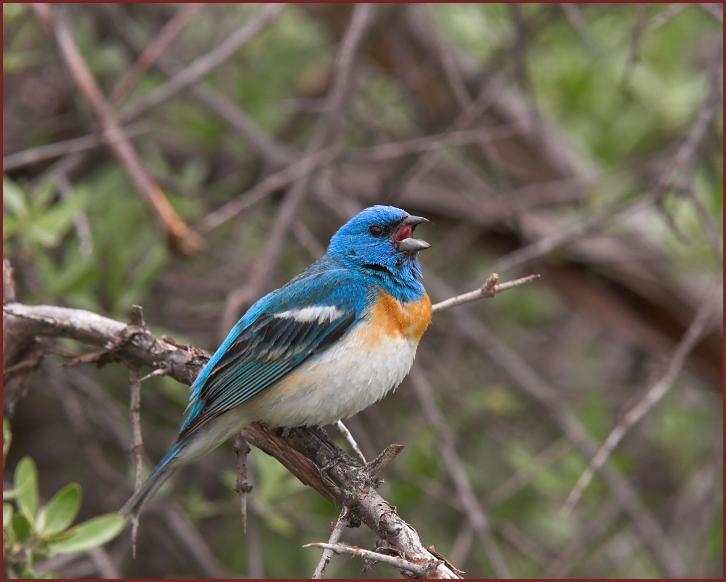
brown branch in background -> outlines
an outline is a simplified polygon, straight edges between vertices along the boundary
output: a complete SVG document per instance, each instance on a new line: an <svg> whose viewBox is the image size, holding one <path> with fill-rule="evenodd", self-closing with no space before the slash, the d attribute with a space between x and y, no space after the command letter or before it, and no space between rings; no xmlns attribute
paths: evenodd
<svg viewBox="0 0 726 582"><path fill-rule="evenodd" d="M142 481L142 465L143 443L141 424L141 384L139 370L132 365L129 369L130 397L130 413L132 429L132 443L130 450L134 468L134 491L136 491L141 487ZM136 559L137 540L139 520L137 515L132 516L132 556Z"/></svg>
<svg viewBox="0 0 726 582"><path fill-rule="evenodd" d="M162 227L172 249L183 255L193 254L202 249L203 241L199 235L192 231L175 211L163 191L145 170L135 150L124 133L112 109L105 99L74 40L62 10L58 11L48 8L49 20L43 21L52 27L63 58L77 86L91 107L101 126L102 134L126 172L129 178L153 212L157 220Z"/></svg>
<svg viewBox="0 0 726 582"><path fill-rule="evenodd" d="M286 6L285 4L268 4L253 18L208 53L198 58L184 68L168 82L140 98L120 111L119 118L125 121L135 118L161 104L182 91L190 87L212 71L220 66L244 45L257 35L279 16Z"/></svg>
<svg viewBox="0 0 726 582"><path fill-rule="evenodd" d="M252 486L248 480L248 471L247 469L248 457L251 450L246 440L242 434L238 434L234 442L234 452L237 457L237 475L235 487L235 491L239 494L240 502L240 513L242 517L244 533L247 533L247 496L252 490Z"/></svg>
<svg viewBox="0 0 726 582"><path fill-rule="evenodd" d="M111 93L109 101L115 109L132 90L142 76L162 54L183 30L191 18L201 10L206 4L186 4L181 7L156 36L153 41L148 44L132 66L126 73Z"/></svg>
<svg viewBox="0 0 726 582"><path fill-rule="evenodd" d="M340 146L331 146L304 157L292 164L279 171L269 175L246 191L234 197L228 202L211 212L198 222L196 226L200 232L209 232L227 222L274 192L304 178L310 173L332 162L340 153Z"/></svg>
<svg viewBox="0 0 726 582"><path fill-rule="evenodd" d="M512 252L497 260L495 267L501 271L505 271L543 256L557 249L614 224L616 219L631 215L660 201L667 192L675 185L677 180L690 164L706 136L709 125L718 111L719 103L719 83L716 75L712 73L709 93L700 108L688 133L662 173L660 178L649 192L617 206L584 218L570 227L560 229L550 234Z"/></svg>
<svg viewBox="0 0 726 582"><path fill-rule="evenodd" d="M707 13L720 23L723 23L723 10L721 6L720 8L720 3L716 4L708 3L699 3L698 5L701 9Z"/></svg>
<svg viewBox="0 0 726 582"><path fill-rule="evenodd" d="M26 149L3 156L3 171L8 171L53 158L70 155L87 151L108 142L103 136L93 134ZM122 127L123 133L126 138L136 137L148 131L148 127L138 123ZM116 139L125 139L121 137Z"/></svg>
<svg viewBox="0 0 726 582"><path fill-rule="evenodd" d="M653 409L668 392L686 363L687 357L698 341L706 332L713 316L716 306L714 301L708 301L702 306L683 338L669 359L669 364L664 375L647 390L643 396L623 417L610 432L605 440L593 456L588 467L581 475L566 500L562 508L565 513L571 512L592 480L596 472L600 469L623 439L631 428Z"/></svg>
<svg viewBox="0 0 726 582"><path fill-rule="evenodd" d="M471 524L479 539L485 555L495 573L498 578L511 578L511 575L492 532L491 524L486 512L477 498L457 451L453 435L446 422L444 415L435 403L432 387L419 367L412 369L410 376L411 382L425 416L436 435L436 444L439 449L440 458L447 468L463 510L464 514Z"/></svg>
<svg viewBox="0 0 726 582"><path fill-rule="evenodd" d="M229 129L233 130L250 144L261 157L272 167L285 167L292 159L288 148L260 129L255 121L240 108L239 104L229 99L205 82L201 76L195 82L187 87L190 96L210 112L218 117ZM146 48L134 33L133 24L121 6L107 4L102 6L108 17L108 21L128 48L135 52L144 52ZM151 65L171 81L179 75L181 70L188 67L177 64L168 51L160 56ZM134 107L134 118L146 113L146 107ZM208 74L213 70L201 69L198 74L203 76ZM215 61L214 67L220 67L224 61ZM154 39L151 43L156 43L159 39ZM172 26L170 21L166 26Z"/></svg>

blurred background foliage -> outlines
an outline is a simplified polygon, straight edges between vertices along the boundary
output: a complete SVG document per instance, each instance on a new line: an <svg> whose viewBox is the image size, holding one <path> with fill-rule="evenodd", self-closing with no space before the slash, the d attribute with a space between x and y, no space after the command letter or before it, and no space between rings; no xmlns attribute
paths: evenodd
<svg viewBox="0 0 726 582"><path fill-rule="evenodd" d="M448 5L380 7L358 57L341 137L343 152L311 181L305 202L285 230L285 245L258 294L282 284L322 252L329 236L356 209L374 202L393 203L434 220L424 235L434 246L423 258L424 274L461 293L477 287L495 269L506 279L541 271L543 280L461 310L530 365L598 444L659 374L702 301L720 296L723 191L721 99L722 14L720 5ZM81 307L125 321L131 304L140 304L153 331L212 351L226 330L225 309L244 311L229 295L244 285L266 247L288 191L286 183L217 227L205 228L207 216L292 162L276 163L215 112L184 91L126 125L146 172L158 182L181 219L204 234L205 248L189 257L176 254L111 150L98 144L72 162L73 152L8 166L15 154L96 132L97 124L55 46L28 5L4 4L4 252L15 268L19 301ZM675 565L664 563L607 483L597 476L572 514L563 514L560 506L589 461L546 407L518 385L516 373L461 332L452 316L441 314L423 341L416 364L430 381L473 492L487 513L506 565L513 576L648 577L681 574L714 578L722 575L722 470L721 331L712 328L668 393L611 457L615 470L631 487L673 551ZM231 447L221 447L166 486L142 518L138 558L131 561L129 534L118 537L102 551L51 557L43 567L62 576L310 576L320 555L301 544L326 540L337 510L259 450L252 453L253 491L248 530L244 535L234 488L235 464ZM82 520L115 510L131 492L127 374L120 365L67 367L50 355L33 375L4 392L13 435L5 477L25 455L35 460L42 499L72 481L83 485ZM198 84L233 103L262 132L294 154L305 147L314 132L351 6L290 6ZM459 499L437 443L442 439L408 381L394 394L348 424L369 458L393 441L408 447L388 471L382 493L423 538L470 576L493 576L491 565ZM106 96L181 5L106 5L62 6L80 51ZM196 12L160 58L175 71L212 50L261 11L257 5L206 5ZM173 437L186 399L186 388L163 376L143 383L142 416L147 461L157 460ZM527 261L506 262L517 249L582 225L584 232ZM391 570L336 556L328 576L391 576ZM412 178L426 151L399 147L409 139L437 134L440 157ZM168 82L153 63L122 103L133 103ZM498 125L515 134L476 145L447 141L448 131L480 129L483 140ZM494 87L483 115L452 125L482 87ZM376 540L364 528L344 531L343 540L371 548ZM376 160L373 145L396 142L398 154ZM594 228L587 221L613 209L626 209ZM677 154L692 137L696 148L680 167ZM445 298L438 283L429 289L435 300ZM652 204L637 204L662 187ZM76 343L61 341L62 348L78 352Z"/></svg>

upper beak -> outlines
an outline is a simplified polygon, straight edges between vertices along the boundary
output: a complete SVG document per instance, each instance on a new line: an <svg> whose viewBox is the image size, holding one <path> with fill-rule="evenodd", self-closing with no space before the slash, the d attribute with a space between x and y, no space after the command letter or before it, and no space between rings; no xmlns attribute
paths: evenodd
<svg viewBox="0 0 726 582"><path fill-rule="evenodd" d="M407 216L401 223L401 225L409 225L413 227L419 224L424 223L431 223L428 219L418 216Z"/></svg>
<svg viewBox="0 0 726 582"><path fill-rule="evenodd" d="M413 238L409 236L401 240L399 240L395 234L394 239L398 250L412 254L430 248L431 245L427 242L423 240ZM429 223L430 221L424 217L414 216L408 216L401 222L397 234L403 228L409 227L409 234L412 234L416 226L422 223Z"/></svg>

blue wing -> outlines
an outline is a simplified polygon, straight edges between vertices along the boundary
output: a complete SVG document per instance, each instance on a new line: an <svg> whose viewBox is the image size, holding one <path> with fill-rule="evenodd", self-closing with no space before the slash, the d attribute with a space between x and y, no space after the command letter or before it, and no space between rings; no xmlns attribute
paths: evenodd
<svg viewBox="0 0 726 582"><path fill-rule="evenodd" d="M349 330L363 312L371 294L370 284L358 274L345 269L331 268L322 260L283 287L260 299L238 322L201 372L193 384L179 438L187 437L209 421L246 401L277 381L312 356L325 350ZM290 317L278 317L284 311L314 307L329 306L336 308L338 317L304 321Z"/></svg>

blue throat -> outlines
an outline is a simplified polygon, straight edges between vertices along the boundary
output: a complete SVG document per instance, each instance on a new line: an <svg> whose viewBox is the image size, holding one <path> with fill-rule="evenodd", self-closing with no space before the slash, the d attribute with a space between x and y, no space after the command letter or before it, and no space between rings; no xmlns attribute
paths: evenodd
<svg viewBox="0 0 726 582"><path fill-rule="evenodd" d="M418 259L414 256L403 253L398 253L388 256L362 257L354 251L349 250L339 253L331 247L326 257L346 267L361 273L373 280L387 293L402 302L417 301L426 293L422 280L421 268Z"/></svg>

